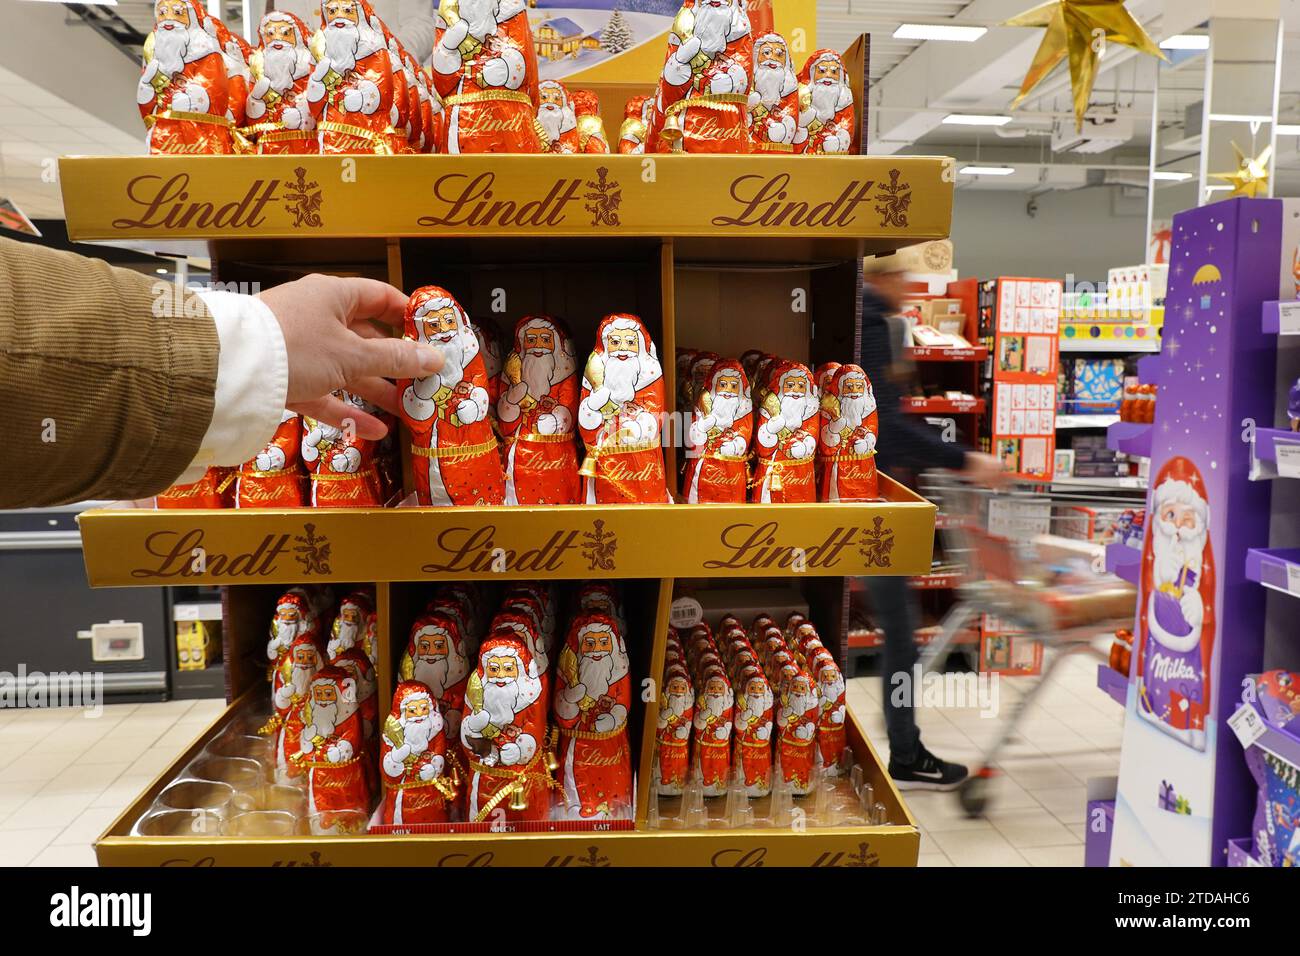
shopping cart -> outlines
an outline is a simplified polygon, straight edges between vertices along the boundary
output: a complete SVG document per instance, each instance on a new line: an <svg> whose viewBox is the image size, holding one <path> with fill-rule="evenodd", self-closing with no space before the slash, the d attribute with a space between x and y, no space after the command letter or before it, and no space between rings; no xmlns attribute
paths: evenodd
<svg viewBox="0 0 1300 956"><path fill-rule="evenodd" d="M1023 491L997 493L975 488L950 475L928 476L921 482L922 493L938 505L946 559L962 568L956 603L941 622L940 631L921 656L922 674L944 661L958 636L990 614L1023 638L1043 645L1043 670L1027 692L1018 699L996 738L957 793L962 807L972 818L983 815L989 800L989 782L996 776L995 763L1059 665L1074 653L1102 654L1092 645L1098 635L1132 625L1137 593L1130 585L1096 571L1103 569L1090 566L1085 573L1074 572L1041 554L1043 538L1032 529L999 528L997 535L989 530L990 503L1044 502L1042 494Z"/></svg>

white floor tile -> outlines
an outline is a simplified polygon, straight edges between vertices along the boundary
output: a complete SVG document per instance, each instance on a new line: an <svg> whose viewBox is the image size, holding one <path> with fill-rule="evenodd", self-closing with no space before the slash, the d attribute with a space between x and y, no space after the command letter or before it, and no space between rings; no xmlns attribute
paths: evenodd
<svg viewBox="0 0 1300 956"><path fill-rule="evenodd" d="M19 867L28 865L39 853L45 849L60 832L59 828L42 828L5 832L0 841L0 866Z"/></svg>

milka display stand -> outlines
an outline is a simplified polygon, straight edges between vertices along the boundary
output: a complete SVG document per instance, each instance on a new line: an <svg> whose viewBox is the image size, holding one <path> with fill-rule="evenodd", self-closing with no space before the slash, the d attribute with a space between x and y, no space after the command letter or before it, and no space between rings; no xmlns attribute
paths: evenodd
<svg viewBox="0 0 1300 956"><path fill-rule="evenodd" d="M1246 550L1269 537L1270 491L1266 484L1250 482L1251 454L1243 429L1273 421L1276 347L1261 330L1262 303L1278 297L1283 214L1281 201L1236 199L1188 211L1175 217L1163 354L1155 382L1160 388L1151 442L1151 472L1146 539L1138 574L1139 602L1110 859L1110 866L1223 865L1228 840L1249 832L1255 791L1237 740L1226 724L1240 702L1242 675L1258 671L1263 659L1264 607L1257 589L1245 582ZM1174 546L1159 538L1162 502L1178 499L1173 521L1182 521L1189 543ZM1199 512L1208 530L1208 543L1198 551L1194 533Z"/></svg>

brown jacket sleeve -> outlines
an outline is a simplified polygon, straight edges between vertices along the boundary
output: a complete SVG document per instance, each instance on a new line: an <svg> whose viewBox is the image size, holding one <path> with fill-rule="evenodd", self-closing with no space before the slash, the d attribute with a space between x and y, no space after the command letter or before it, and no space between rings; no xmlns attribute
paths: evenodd
<svg viewBox="0 0 1300 956"><path fill-rule="evenodd" d="M162 283L102 261L0 238L0 405L8 420L0 463L0 508L35 507L92 499L148 497L169 486L192 462L212 417L220 342L213 319L197 297L187 292L178 300L174 284L161 296Z"/></svg>

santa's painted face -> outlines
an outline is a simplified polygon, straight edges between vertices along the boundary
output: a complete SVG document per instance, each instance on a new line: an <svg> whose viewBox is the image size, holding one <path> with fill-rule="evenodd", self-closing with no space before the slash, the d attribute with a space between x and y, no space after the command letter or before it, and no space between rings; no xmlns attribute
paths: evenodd
<svg viewBox="0 0 1300 956"><path fill-rule="evenodd" d="M283 625L296 625L301 619L301 615L297 607L292 605L283 605L277 609L276 616L276 621Z"/></svg>
<svg viewBox="0 0 1300 956"><path fill-rule="evenodd" d="M838 63L832 60L824 60L815 64L811 72L812 81L819 84L839 86L842 82L842 71Z"/></svg>
<svg viewBox="0 0 1300 956"><path fill-rule="evenodd" d="M1162 506L1159 511L1159 521L1166 532L1172 536L1186 537L1193 536L1199 533L1201 529L1201 520L1197 511L1190 506L1176 502L1170 502Z"/></svg>
<svg viewBox="0 0 1300 956"><path fill-rule="evenodd" d="M670 679L667 685L667 693L672 697L688 694L688 685L685 678L678 676Z"/></svg>
<svg viewBox="0 0 1300 956"><path fill-rule="evenodd" d="M155 25L160 28L168 30L189 28L189 7L185 0L159 0L155 6Z"/></svg>
<svg viewBox="0 0 1300 956"><path fill-rule="evenodd" d="M525 350L531 355L540 357L555 351L555 336L552 330L545 328L538 327L525 330L523 336Z"/></svg>
<svg viewBox="0 0 1300 956"><path fill-rule="evenodd" d="M765 695L767 690L765 682L759 678L756 677L749 680L746 686L746 697L750 700L756 700L760 699Z"/></svg>
<svg viewBox="0 0 1300 956"><path fill-rule="evenodd" d="M404 703L402 716L406 720L418 720L426 718L430 715L432 708L431 700L427 697L422 696L409 699Z"/></svg>
<svg viewBox="0 0 1300 956"><path fill-rule="evenodd" d="M328 706L335 704L338 698L337 688L331 683L322 683L313 687L312 694L314 704Z"/></svg>
<svg viewBox="0 0 1300 956"><path fill-rule="evenodd" d="M314 648L305 646L301 646L294 649L293 656L293 662L296 667L307 668L314 668L318 666L319 660L319 656Z"/></svg>
<svg viewBox="0 0 1300 956"><path fill-rule="evenodd" d="M539 90L539 101L542 106L551 106L557 109L563 108L565 104L565 99L563 91L558 85L552 84L543 84Z"/></svg>
<svg viewBox="0 0 1300 956"><path fill-rule="evenodd" d="M782 390L782 396L789 398L803 398L808 395L810 384L807 379L802 376L792 376L785 381Z"/></svg>
<svg viewBox="0 0 1300 956"><path fill-rule="evenodd" d="M640 353L639 334L634 330L627 330L611 329L606 333L605 344L607 355L620 360L626 360L634 357Z"/></svg>
<svg viewBox="0 0 1300 956"><path fill-rule="evenodd" d="M713 678L708 681L706 685L706 696L717 698L725 696L726 690L726 686L724 682L721 678Z"/></svg>
<svg viewBox="0 0 1300 956"><path fill-rule="evenodd" d="M499 686L503 686L518 679L518 660L513 656L493 656L487 658L484 665L485 677L488 681Z"/></svg>
<svg viewBox="0 0 1300 956"><path fill-rule="evenodd" d="M760 66L766 68L784 69L786 64L785 56L786 52L783 45L775 41L768 41L760 44L757 53L757 58Z"/></svg>
<svg viewBox="0 0 1300 956"><path fill-rule="evenodd" d="M740 378L733 374L723 374L718 377L715 384L716 393L720 396L734 398L739 396L741 389L741 385Z"/></svg>
<svg viewBox="0 0 1300 956"><path fill-rule="evenodd" d="M604 655L613 653L613 636L608 630L599 630L597 631L589 631L581 638L580 651L583 656L590 657L597 660L601 659Z"/></svg>
<svg viewBox="0 0 1300 956"><path fill-rule="evenodd" d="M856 398L861 397L865 394L866 388L865 380L857 378L845 378L841 384L841 393L843 397L851 397Z"/></svg>
<svg viewBox="0 0 1300 956"><path fill-rule="evenodd" d="M434 634L421 637L417 645L418 654L423 660L431 662L448 656L449 652L448 642L446 636L441 634Z"/></svg>
<svg viewBox="0 0 1300 956"><path fill-rule="evenodd" d="M323 7L325 24L344 29L349 25L354 26L359 23L359 7L351 0L327 0Z"/></svg>
<svg viewBox="0 0 1300 956"><path fill-rule="evenodd" d="M271 20L262 24L260 32L264 46L275 49L297 46L297 33L292 23L284 20Z"/></svg>
<svg viewBox="0 0 1300 956"><path fill-rule="evenodd" d="M427 341L443 344L450 344L455 338L459 329L458 317L454 307L449 306L442 309L426 313L419 319L423 323L424 335Z"/></svg>

